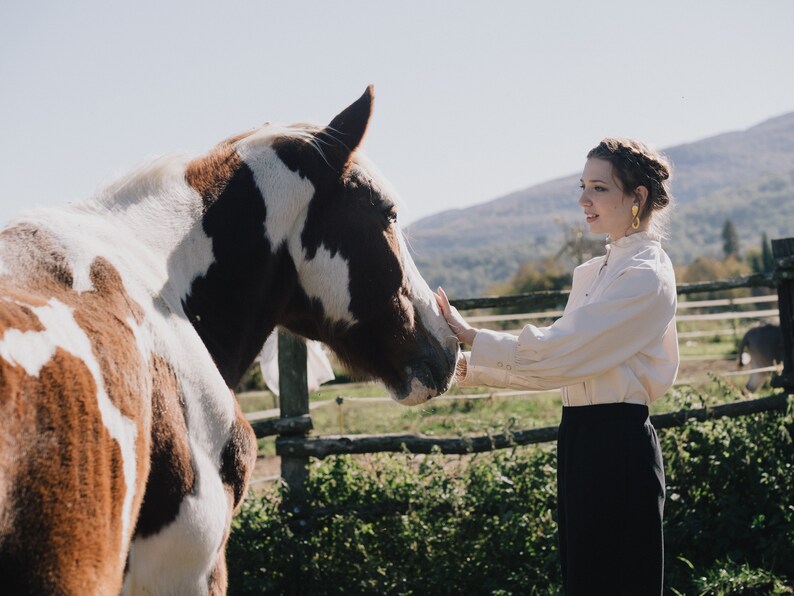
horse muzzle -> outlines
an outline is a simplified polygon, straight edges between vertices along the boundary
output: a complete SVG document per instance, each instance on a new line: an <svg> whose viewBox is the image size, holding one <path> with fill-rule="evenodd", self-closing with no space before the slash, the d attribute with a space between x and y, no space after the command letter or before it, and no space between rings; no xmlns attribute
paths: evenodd
<svg viewBox="0 0 794 596"><path fill-rule="evenodd" d="M440 358L423 358L412 361L406 368L405 380L401 389L390 388L391 395L394 400L403 405L412 406L421 404L449 390L452 382L457 353L449 353L445 352Z"/></svg>

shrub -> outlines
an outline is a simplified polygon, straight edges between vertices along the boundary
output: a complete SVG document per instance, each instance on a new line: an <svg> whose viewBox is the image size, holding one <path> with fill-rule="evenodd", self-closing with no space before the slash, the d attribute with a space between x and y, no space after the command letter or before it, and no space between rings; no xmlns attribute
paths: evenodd
<svg viewBox="0 0 794 596"><path fill-rule="evenodd" d="M790 402L788 413L771 412L701 423L691 422L682 428L660 433L666 469L667 497L665 508L665 543L668 585L677 586L686 593L701 593L695 580L699 575L691 571L685 561L691 562L696 569L725 568L768 570L794 581L794 449L792 443L793 419Z"/></svg>
<svg viewBox="0 0 794 596"><path fill-rule="evenodd" d="M752 568L748 563L738 564L731 559L719 561L702 575L694 578L692 582L695 589L694 594L724 595L735 594L753 595L772 594L793 594L794 590L785 581L766 570Z"/></svg>
<svg viewBox="0 0 794 596"><path fill-rule="evenodd" d="M466 457L404 455L330 458L311 466L306 511L285 510L283 489L275 487L263 498L250 497L235 520L228 551L231 594L294 593L317 594L552 594L560 592L555 513L556 501L555 450L547 444ZM665 527L666 587L675 594L785 593L794 580L794 487L792 433L792 405L786 413L775 412L687 425L659 432L665 458L668 487Z"/></svg>

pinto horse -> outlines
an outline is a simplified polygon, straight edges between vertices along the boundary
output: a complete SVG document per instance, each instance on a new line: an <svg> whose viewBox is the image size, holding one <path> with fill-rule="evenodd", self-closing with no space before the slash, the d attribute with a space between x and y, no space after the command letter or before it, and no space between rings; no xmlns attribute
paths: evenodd
<svg viewBox="0 0 794 596"><path fill-rule="evenodd" d="M267 125L225 140L201 158L163 158L123 179L89 201L63 209L34 211L0 233L0 584L4 593L59 594L223 594L226 590L225 546L233 512L242 500L255 459L256 442L232 392L276 325L329 345L353 370L380 379L399 403L419 404L449 388L458 347L407 251L396 223L395 197L387 184L357 151L371 117L372 88L324 127Z"/></svg>

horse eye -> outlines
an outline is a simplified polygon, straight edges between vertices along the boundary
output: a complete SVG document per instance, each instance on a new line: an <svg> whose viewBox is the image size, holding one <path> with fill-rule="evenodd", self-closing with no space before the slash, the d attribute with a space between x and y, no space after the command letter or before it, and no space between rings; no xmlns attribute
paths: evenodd
<svg viewBox="0 0 794 596"><path fill-rule="evenodd" d="M390 208L384 211L384 215L386 219L389 224L396 223L397 219L397 213L395 209L394 208Z"/></svg>

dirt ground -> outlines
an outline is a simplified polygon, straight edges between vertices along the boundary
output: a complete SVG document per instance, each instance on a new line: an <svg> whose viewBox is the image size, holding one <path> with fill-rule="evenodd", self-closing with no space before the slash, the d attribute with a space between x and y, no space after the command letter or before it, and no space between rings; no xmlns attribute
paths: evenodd
<svg viewBox="0 0 794 596"><path fill-rule="evenodd" d="M275 455L271 456L265 456L259 455L257 459L252 477L252 483L272 482L273 477L278 477L280 474L280 457Z"/></svg>

